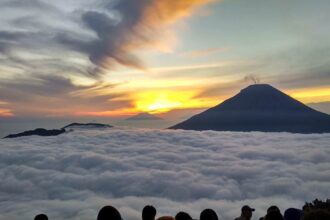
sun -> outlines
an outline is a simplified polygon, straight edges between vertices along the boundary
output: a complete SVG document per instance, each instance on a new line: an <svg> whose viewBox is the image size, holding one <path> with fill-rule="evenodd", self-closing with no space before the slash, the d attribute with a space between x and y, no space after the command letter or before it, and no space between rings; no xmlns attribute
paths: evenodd
<svg viewBox="0 0 330 220"><path fill-rule="evenodd" d="M208 106L210 106L210 100L203 100L196 98L197 91L173 91L167 90L165 91L145 91L136 95L135 100L135 109L140 112L147 112L153 114L165 113L175 109L198 108Z"/></svg>
<svg viewBox="0 0 330 220"><path fill-rule="evenodd" d="M167 112L171 110L176 108L180 108L183 104L184 99L175 96L173 92L163 92L159 93L155 92L146 92L144 93L139 95L139 97L137 100L135 104L137 110L145 112L154 113L154 114Z"/></svg>
<svg viewBox="0 0 330 220"><path fill-rule="evenodd" d="M167 100L163 99L165 100L158 100L151 104L147 106L146 105L148 112L153 113L157 113L168 112L169 110L177 108L181 106L182 104L179 102L178 102Z"/></svg>

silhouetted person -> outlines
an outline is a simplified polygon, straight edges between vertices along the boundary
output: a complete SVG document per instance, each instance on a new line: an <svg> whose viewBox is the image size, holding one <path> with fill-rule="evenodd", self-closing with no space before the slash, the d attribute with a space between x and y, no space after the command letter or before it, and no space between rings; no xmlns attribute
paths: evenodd
<svg viewBox="0 0 330 220"><path fill-rule="evenodd" d="M37 214L39 215L35 216L34 220L48 220L48 219L47 215L43 214Z"/></svg>
<svg viewBox="0 0 330 220"><path fill-rule="evenodd" d="M270 212L265 216L264 220L284 220L284 219L281 213L277 211L272 211Z"/></svg>
<svg viewBox="0 0 330 220"><path fill-rule="evenodd" d="M300 220L303 214L302 210L293 208L291 208L287 209L284 213L284 220Z"/></svg>
<svg viewBox="0 0 330 220"><path fill-rule="evenodd" d="M161 217L160 217L156 220L174 220L176 219L171 216L163 216Z"/></svg>
<svg viewBox="0 0 330 220"><path fill-rule="evenodd" d="M155 217L157 213L156 209L152 206L148 205L144 207L142 211L142 219L145 220L155 220Z"/></svg>
<svg viewBox="0 0 330 220"><path fill-rule="evenodd" d="M235 219L236 220L250 220L252 216L252 212L253 212L256 210L252 208L247 205L246 205L242 207L241 210L241 216Z"/></svg>
<svg viewBox="0 0 330 220"><path fill-rule="evenodd" d="M276 206L270 206L267 210L267 214L271 212L280 212L280 209Z"/></svg>
<svg viewBox="0 0 330 220"><path fill-rule="evenodd" d="M175 216L175 220L192 220L192 218L188 213L184 212L180 212L176 214L178 215Z"/></svg>
<svg viewBox="0 0 330 220"><path fill-rule="evenodd" d="M99 212L97 218L97 220L122 220L121 216L118 210L115 208L111 206L104 206Z"/></svg>
<svg viewBox="0 0 330 220"><path fill-rule="evenodd" d="M215 211L211 209L206 209L202 211L200 215L200 220L218 220L218 217Z"/></svg>
<svg viewBox="0 0 330 220"><path fill-rule="evenodd" d="M270 206L267 210L267 214L271 213L272 212L279 212L280 214L280 209L276 206ZM265 217L262 217L258 220L265 220Z"/></svg>

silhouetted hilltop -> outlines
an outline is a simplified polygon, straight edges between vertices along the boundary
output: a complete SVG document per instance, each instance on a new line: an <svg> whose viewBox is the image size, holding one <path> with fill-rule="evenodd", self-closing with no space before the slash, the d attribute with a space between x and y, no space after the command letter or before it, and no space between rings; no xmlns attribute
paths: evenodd
<svg viewBox="0 0 330 220"><path fill-rule="evenodd" d="M144 113L140 113L134 116L127 118L126 120L130 121L130 120L134 121L139 120L163 120L162 118L158 117L146 112L142 112Z"/></svg>
<svg viewBox="0 0 330 220"><path fill-rule="evenodd" d="M26 136L38 135L39 136L56 136L61 134L65 132L65 129L57 129L49 130L41 128L38 128L34 130L25 131L21 133L15 134L11 134L3 138L14 138Z"/></svg>
<svg viewBox="0 0 330 220"><path fill-rule="evenodd" d="M202 130L233 131L252 131L275 132L312 133L321 133L330 132L330 116L324 113L319 112L309 107L287 95L272 86L265 84L251 85L240 91L240 93L222 103L170 128L171 129Z"/></svg>
<svg viewBox="0 0 330 220"><path fill-rule="evenodd" d="M107 124L95 123L72 123L62 128L63 129L79 127L82 128L110 128L114 126L112 126Z"/></svg>
<svg viewBox="0 0 330 220"><path fill-rule="evenodd" d="M25 131L21 133L15 134L11 134L3 138L14 138L26 136L31 136L35 135L40 136L56 136L66 132L67 130L65 129L74 128L112 128L112 126L111 125L96 123L72 123L60 129L55 129L49 130L42 128L38 128L34 130Z"/></svg>

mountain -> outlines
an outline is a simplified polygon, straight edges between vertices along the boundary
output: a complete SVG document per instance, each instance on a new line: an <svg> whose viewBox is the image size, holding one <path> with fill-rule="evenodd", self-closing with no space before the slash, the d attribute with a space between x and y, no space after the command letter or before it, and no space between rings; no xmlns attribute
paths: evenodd
<svg viewBox="0 0 330 220"><path fill-rule="evenodd" d="M67 130L65 129L82 128L89 128L87 129L94 128L109 128L113 127L111 125L96 123L85 123L87 124L81 123L72 123L60 129L55 129L49 130L42 128L38 128L34 130L31 130L25 131L21 133L7 135L7 136L3 138L14 138L26 136L35 136L33 135L42 136L57 136L66 132Z"/></svg>
<svg viewBox="0 0 330 220"><path fill-rule="evenodd" d="M15 134L11 134L3 138L14 138L26 136L31 136L35 135L42 136L56 136L61 134L65 132L65 129L57 129L49 130L41 128L38 128L34 130L25 131L21 133Z"/></svg>
<svg viewBox="0 0 330 220"><path fill-rule="evenodd" d="M62 129L73 128L111 128L112 126L107 124L95 123L72 123L68 125L62 128Z"/></svg>
<svg viewBox="0 0 330 220"><path fill-rule="evenodd" d="M189 119L169 128L172 129L201 130L234 131L244 131L281 132L304 133L323 133L330 132L330 115L319 112L309 107L287 95L272 86L265 84L258 84L249 86L233 97L214 107L194 116Z"/></svg>
<svg viewBox="0 0 330 220"><path fill-rule="evenodd" d="M134 120L134 121L137 120L163 120L162 118L155 116L149 113L143 112L144 113L140 113L136 115L126 119L127 120L131 121Z"/></svg>

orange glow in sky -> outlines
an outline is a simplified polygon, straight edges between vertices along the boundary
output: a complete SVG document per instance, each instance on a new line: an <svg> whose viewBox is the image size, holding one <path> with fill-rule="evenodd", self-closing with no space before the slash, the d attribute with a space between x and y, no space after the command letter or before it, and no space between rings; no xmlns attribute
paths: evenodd
<svg viewBox="0 0 330 220"><path fill-rule="evenodd" d="M77 116L115 117L134 115L143 112L147 112L153 114L160 114L169 112L173 110L184 109L193 109L197 108L201 109L204 108L206 109L214 106L220 103L224 100L233 96L236 95L236 91L230 94L223 94L222 96L202 97L198 97L200 90L191 88L186 90L181 91L173 89L174 90L165 89L155 90L149 90L145 91L143 90L133 93L127 94L131 102L131 107L121 108L105 111L82 111L74 113ZM305 88L303 89L286 91L286 93L304 103L310 103L330 100L330 88ZM6 111L0 109L0 115L5 115L9 116L10 112Z"/></svg>
<svg viewBox="0 0 330 220"><path fill-rule="evenodd" d="M304 103L323 102L329 101L330 99L330 87L317 87L315 88L307 88L296 90L289 91L289 93L292 97L297 99L303 102Z"/></svg>
<svg viewBox="0 0 330 220"><path fill-rule="evenodd" d="M137 95L135 103L136 110L140 112L159 113L163 113L167 112L171 110L178 109L199 108L208 107L213 105L217 102L215 100L205 99L197 99L193 98L198 94L194 91L174 91L166 90L164 91L151 91L143 92Z"/></svg>
<svg viewBox="0 0 330 220"><path fill-rule="evenodd" d="M0 108L0 117L10 117L15 115L8 109L4 109Z"/></svg>

